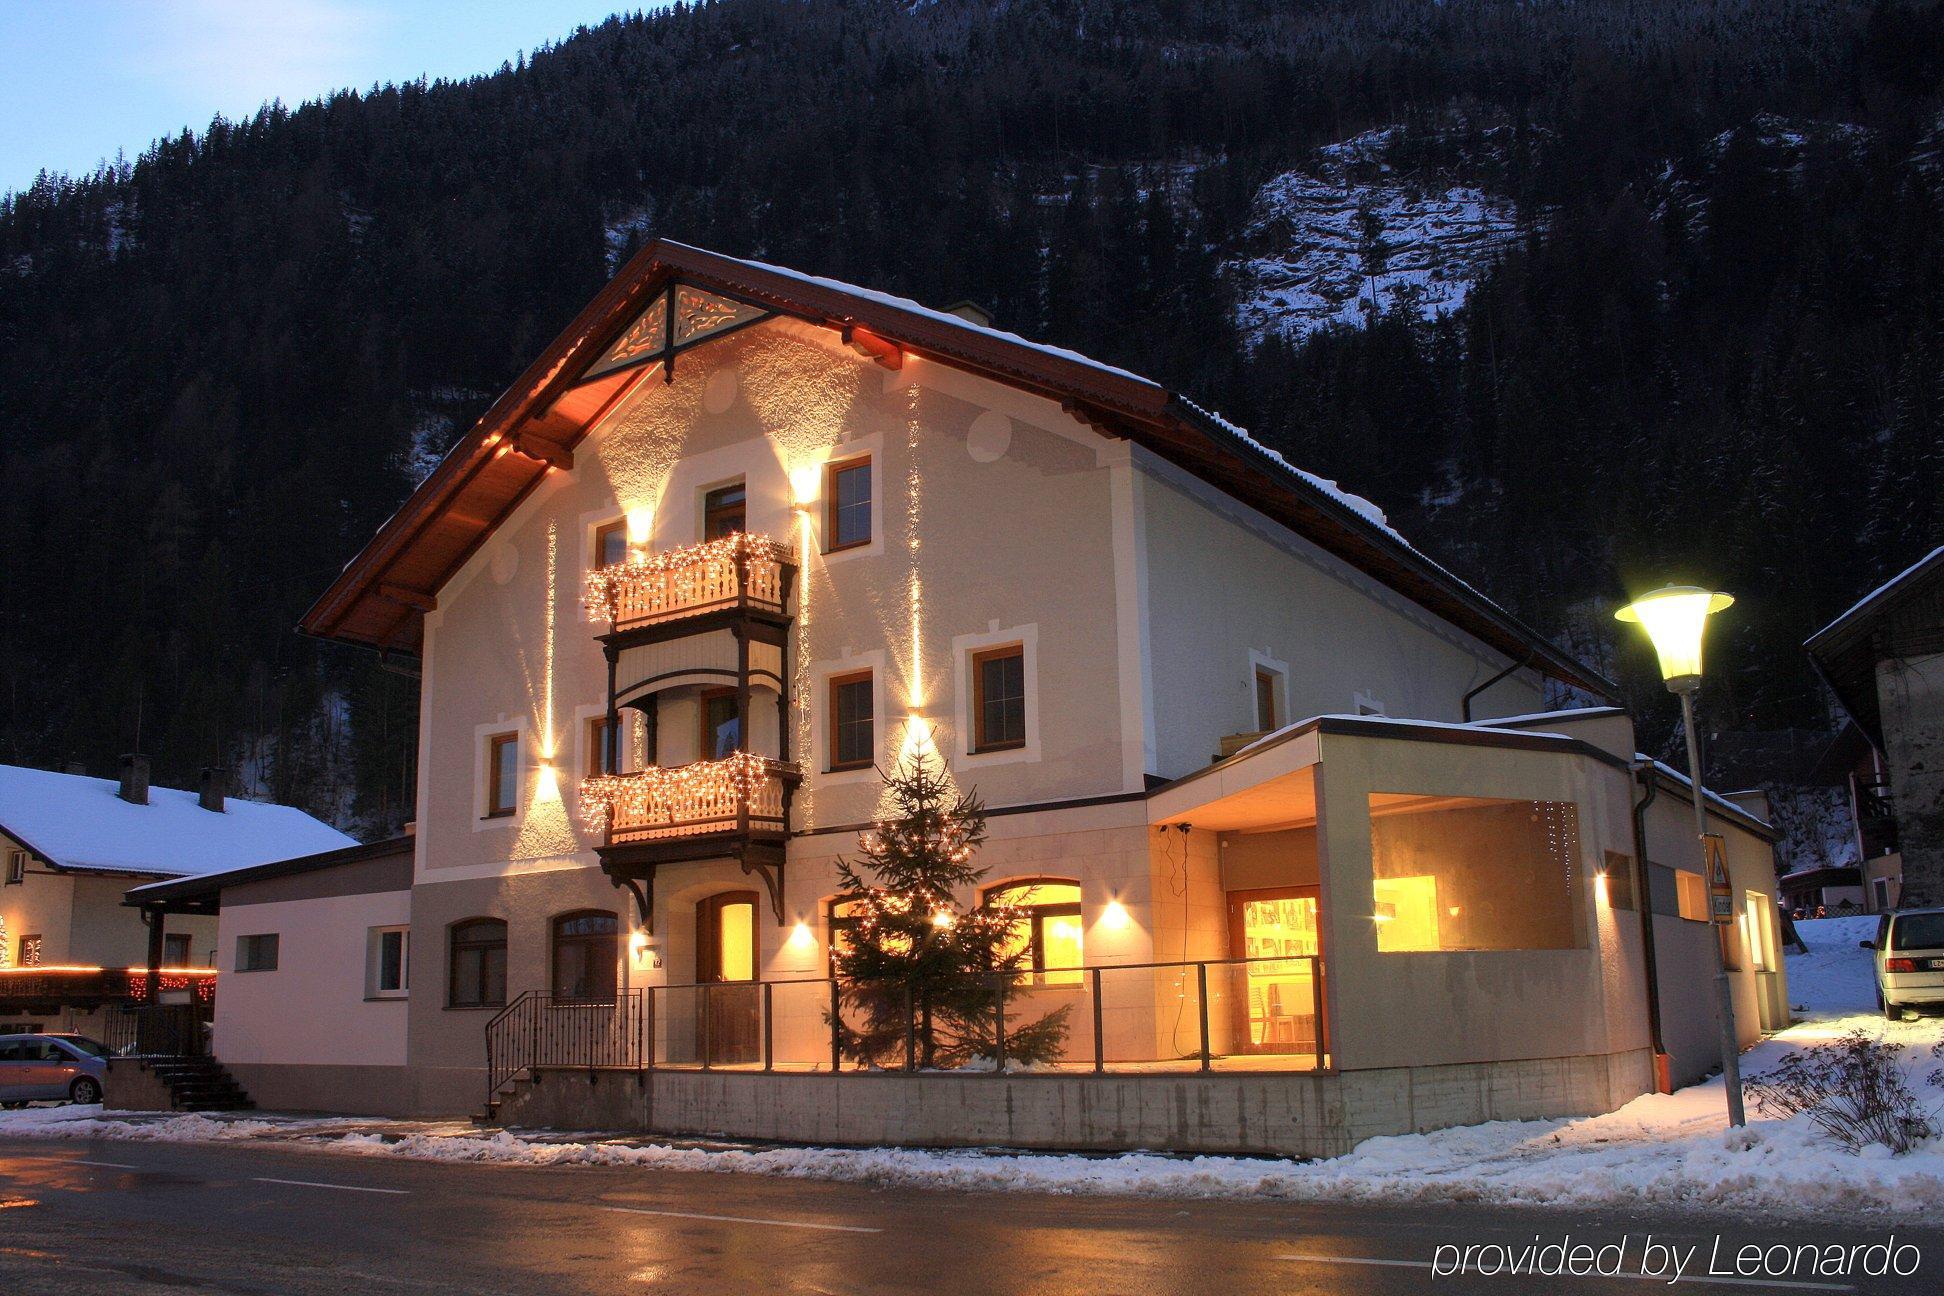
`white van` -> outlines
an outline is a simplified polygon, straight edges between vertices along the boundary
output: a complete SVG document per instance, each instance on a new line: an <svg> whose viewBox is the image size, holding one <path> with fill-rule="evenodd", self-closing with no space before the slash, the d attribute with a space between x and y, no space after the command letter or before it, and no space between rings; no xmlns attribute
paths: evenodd
<svg viewBox="0 0 1944 1296"><path fill-rule="evenodd" d="M1862 948L1873 950L1878 1006L1889 1020L1901 1020L1905 1008L1944 1005L1944 907L1887 913L1880 917L1876 939L1859 942Z"/></svg>

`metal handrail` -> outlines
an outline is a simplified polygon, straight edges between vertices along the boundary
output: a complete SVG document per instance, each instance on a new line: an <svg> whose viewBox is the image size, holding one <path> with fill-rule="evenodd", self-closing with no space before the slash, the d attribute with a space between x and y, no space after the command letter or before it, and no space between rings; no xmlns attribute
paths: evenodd
<svg viewBox="0 0 1944 1296"><path fill-rule="evenodd" d="M1330 1049L1324 1003L1325 974L1322 957L1315 955L1287 955L1090 965L1078 968L965 973L966 978L1004 978L1016 984L1044 973L1073 974L1076 981L1022 986L1035 993L1087 990L1091 1003L1092 1070L1098 1075L1109 1068L1105 1047L1103 974L1194 969L1196 979L1198 1048L1176 1060L1195 1060L1202 1071L1212 1070L1215 1057L1209 1013L1209 969L1299 963L1308 965L1316 1034L1314 1053L1320 1068ZM829 1005L824 1011L829 1030L829 1052L833 1072L842 1073L842 1001L845 987L861 984L848 978L792 978L788 979L675 983L647 987L649 1029L645 1045L643 1067L650 1070L672 1065L656 1062L661 1014L654 1007L656 997L693 991L698 1002L696 1063L672 1064L673 1068L710 1070L720 1064L713 1058L712 1019L707 1006L726 989L745 986L757 1000L761 1042L760 1057L744 1062L760 1062L762 1071L774 1071L773 1002L776 987L827 986ZM994 1074L1004 1074L1007 1054L1006 996L998 996L994 1004ZM904 1071L915 1071L915 1044L907 1030Z"/></svg>

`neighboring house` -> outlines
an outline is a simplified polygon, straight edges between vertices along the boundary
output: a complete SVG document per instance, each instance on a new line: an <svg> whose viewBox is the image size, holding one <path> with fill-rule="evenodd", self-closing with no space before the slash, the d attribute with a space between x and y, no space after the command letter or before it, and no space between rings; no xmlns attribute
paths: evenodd
<svg viewBox="0 0 1944 1296"><path fill-rule="evenodd" d="M126 905L170 914L218 914L214 945L223 988L214 1005L213 1051L259 1107L284 1110L328 1109L358 1114L393 1111L405 1081L412 838L403 837L149 884L128 891Z"/></svg>
<svg viewBox="0 0 1944 1296"><path fill-rule="evenodd" d="M1828 762L1842 766L1848 776L1862 857L1860 883L1870 910L1944 903L1944 546L1939 547L1868 595L1805 642L1810 658L1849 716L1862 742L1847 734L1840 736Z"/></svg>
<svg viewBox="0 0 1944 1296"><path fill-rule="evenodd" d="M350 843L352 839L295 808L227 798L220 771L206 770L200 792L150 787L147 758L126 756L118 780L0 765L0 931L0 1029L59 1029L113 1035L108 1011L137 1002L145 995L152 935L139 914L121 903L132 882L196 874ZM165 933L160 951L164 1000L208 999L213 992L217 929L212 919L187 918Z"/></svg>
<svg viewBox="0 0 1944 1296"><path fill-rule="evenodd" d="M1376 1132L1614 1107L1654 1085L1656 1051L1684 1078L1710 1066L1713 928L1679 776L1637 756L1630 721L1613 707L1548 712L1548 696L1614 688L1406 543L1373 506L1289 465L1220 419L1143 378L900 299L665 242L643 250L460 442L303 619L307 632L421 658L422 692L404 1068L376 1101L400 1113L468 1112L537 1066L589 1067L587 1084L546 1088L547 1118L793 1138L1332 1150ZM849 919L833 866L879 813L881 767L932 750L989 805L988 886L1026 902L1033 976L1016 1011L1070 1007L1066 1059L1047 1075L902 1077L907 1098L843 1100L829 1087L886 1081L832 1074L830 952ZM1769 827L1717 797L1737 920L1727 933L1745 1042L1783 1013ZM276 1056L319 1107L372 1104L371 1086L305 1041ZM362 947L376 919L293 896L277 930L333 926L336 955ZM308 979L261 1011L303 1013ZM274 1036L224 1013L222 1039Z"/></svg>

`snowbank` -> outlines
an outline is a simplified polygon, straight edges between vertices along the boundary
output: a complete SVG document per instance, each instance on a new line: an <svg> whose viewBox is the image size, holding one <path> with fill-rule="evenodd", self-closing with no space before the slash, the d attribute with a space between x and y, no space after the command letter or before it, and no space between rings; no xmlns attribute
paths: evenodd
<svg viewBox="0 0 1944 1296"><path fill-rule="evenodd" d="M0 1135L186 1142L267 1140L360 1155L543 1166L617 1166L853 1181L888 1187L1193 1198L1248 1198L1410 1201L1446 1200L1602 1208L1681 1203L1795 1216L1864 1211L1912 1215L1944 1209L1944 1140L1934 1140L1902 1158L1874 1149L1852 1156L1822 1137L1805 1119L1773 1120L1751 1110L1747 1129L1728 1132L1718 1079L1668 1095L1644 1095L1613 1113L1584 1119L1499 1123L1367 1141L1343 1157L1306 1163L1234 1157L1040 1155L972 1150L693 1147L587 1135L479 1134L463 1124L250 1117L108 1117L97 1108L37 1109L0 1116ZM1812 1015L1746 1054L1743 1073L1752 1077L1772 1068L1786 1053L1858 1028L1911 1048L1904 1060L1913 1088L1923 1094L1930 1047L1944 1035L1936 1018L1891 1024L1873 1012L1868 955L1855 944L1873 931L1874 918L1848 918L1800 923L1810 954L1789 956L1791 997Z"/></svg>

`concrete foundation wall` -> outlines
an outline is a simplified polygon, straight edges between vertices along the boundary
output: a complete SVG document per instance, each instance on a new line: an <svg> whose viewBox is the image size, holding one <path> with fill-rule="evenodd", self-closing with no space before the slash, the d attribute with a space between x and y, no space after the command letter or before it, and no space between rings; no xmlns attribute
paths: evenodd
<svg viewBox="0 0 1944 1296"><path fill-rule="evenodd" d="M615 1129L846 1145L981 1146L1086 1150L1146 1149L1316 1157L1342 1155L1365 1139L1483 1122L1592 1114L1613 1109L1651 1087L1651 1059L1646 1050L1616 1054L1354 1072L1329 1075L1044 1076L762 1075L724 1073L547 1071L509 1092L497 1115L507 1126L567 1129Z"/></svg>
<svg viewBox="0 0 1944 1296"><path fill-rule="evenodd" d="M167 1111L173 1109L173 1097L167 1085L144 1063L135 1059L116 1058L109 1060L103 1087L104 1109L112 1111Z"/></svg>
<svg viewBox="0 0 1944 1296"><path fill-rule="evenodd" d="M227 1064L227 1069L261 1109L279 1111L324 1112L357 1115L410 1115L400 1104L401 1096L409 1091L405 1066L270 1064Z"/></svg>

